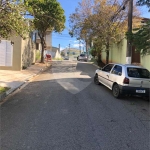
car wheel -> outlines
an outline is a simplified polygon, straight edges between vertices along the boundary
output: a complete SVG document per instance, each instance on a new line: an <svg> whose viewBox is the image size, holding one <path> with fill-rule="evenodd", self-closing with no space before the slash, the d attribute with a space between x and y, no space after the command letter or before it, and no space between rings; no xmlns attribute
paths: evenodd
<svg viewBox="0 0 150 150"><path fill-rule="evenodd" d="M94 79L94 83L97 85L101 84L100 83L98 79L98 74L95 74Z"/></svg>
<svg viewBox="0 0 150 150"><path fill-rule="evenodd" d="M118 84L116 84L113 86L112 93L113 91L113 95L115 98L119 98L121 94L120 95L120 90Z"/></svg>

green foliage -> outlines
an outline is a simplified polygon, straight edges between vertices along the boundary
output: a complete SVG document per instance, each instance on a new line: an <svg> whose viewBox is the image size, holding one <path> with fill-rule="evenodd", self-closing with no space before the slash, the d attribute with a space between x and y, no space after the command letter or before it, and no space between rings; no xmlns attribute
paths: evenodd
<svg viewBox="0 0 150 150"><path fill-rule="evenodd" d="M64 26L65 20L64 11L61 7L61 5L56 1L58 0L28 0L26 1L26 5L28 9L28 10L34 17L34 21L35 29L42 32L47 30L48 29L52 31L60 32L66 27Z"/></svg>
<svg viewBox="0 0 150 150"><path fill-rule="evenodd" d="M35 58L37 63L37 61L40 61L41 55L40 51L38 50L36 50L36 58Z"/></svg>
<svg viewBox="0 0 150 150"><path fill-rule="evenodd" d="M137 3L137 5L141 6L146 5L147 5L147 6L149 9L150 12L150 0L138 0Z"/></svg>
<svg viewBox="0 0 150 150"><path fill-rule="evenodd" d="M96 49L92 48L91 47L90 53L94 58L97 54L97 53Z"/></svg>
<svg viewBox="0 0 150 150"><path fill-rule="evenodd" d="M61 6L59 2L56 1L58 0L26 0L25 3L29 13L34 17L33 23L36 30L38 30L38 34L41 40L42 48L41 62L45 61L44 60L43 58L44 53L45 41L44 36L45 38L46 32L47 30L51 32L53 31L57 32L61 32L65 27L64 25L65 21L64 11Z"/></svg>
<svg viewBox="0 0 150 150"><path fill-rule="evenodd" d="M92 39L96 39L100 41L101 41L99 46L98 43L95 43L95 47L93 51L92 52L94 56L97 51L97 55L99 55L98 51L99 52L101 51L102 45L105 45L107 51L106 56L106 61L108 64L109 58L109 50L110 44L112 41L112 39L117 39L117 37L121 34L125 33L125 32L127 28L127 20L126 22L127 16L127 10L117 12L120 10L120 2L119 0L109 1L111 0L90 0L92 1L86 0L82 0L75 12L76 13L71 14L69 22L70 22L70 35L81 39L86 41L90 46Z"/></svg>
<svg viewBox="0 0 150 150"><path fill-rule="evenodd" d="M0 85L0 94L4 92L5 92L11 88L7 87L1 87Z"/></svg>
<svg viewBox="0 0 150 150"><path fill-rule="evenodd" d="M64 58L65 54L62 50L61 52L61 56L63 56Z"/></svg>
<svg viewBox="0 0 150 150"><path fill-rule="evenodd" d="M147 23L140 28L138 28L134 29L134 33L130 34L127 34L127 38L128 38L132 39L132 43L136 48L137 52L138 51L143 55L149 54L150 52L150 21L147 22Z"/></svg>
<svg viewBox="0 0 150 150"><path fill-rule="evenodd" d="M7 0L1 0L0 5L0 38L7 38L11 36L12 34L16 34L21 36L21 37L25 38L28 32L29 32L29 28L27 19L24 18L23 15L25 11L24 3L22 1L16 0L11 1Z"/></svg>

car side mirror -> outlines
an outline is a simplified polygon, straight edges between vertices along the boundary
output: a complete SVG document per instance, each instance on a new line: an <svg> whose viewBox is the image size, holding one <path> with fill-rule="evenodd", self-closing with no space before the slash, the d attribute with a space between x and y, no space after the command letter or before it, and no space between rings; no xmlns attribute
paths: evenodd
<svg viewBox="0 0 150 150"><path fill-rule="evenodd" d="M102 68L100 67L97 69L102 70Z"/></svg>

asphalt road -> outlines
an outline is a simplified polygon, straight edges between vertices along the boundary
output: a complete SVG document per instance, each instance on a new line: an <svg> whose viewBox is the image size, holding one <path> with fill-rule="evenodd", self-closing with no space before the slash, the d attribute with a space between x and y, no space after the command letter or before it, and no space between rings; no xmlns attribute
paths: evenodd
<svg viewBox="0 0 150 150"><path fill-rule="evenodd" d="M125 97L120 100L113 97L111 91L105 87L96 85L93 82L93 78L96 67L91 64L82 62L77 63L69 61L58 62L54 62L51 68L44 72L22 89L8 99L1 107L1 131L0 135L1 139L0 148L2 150L74 150L150 150L150 119L149 102L137 97Z"/></svg>

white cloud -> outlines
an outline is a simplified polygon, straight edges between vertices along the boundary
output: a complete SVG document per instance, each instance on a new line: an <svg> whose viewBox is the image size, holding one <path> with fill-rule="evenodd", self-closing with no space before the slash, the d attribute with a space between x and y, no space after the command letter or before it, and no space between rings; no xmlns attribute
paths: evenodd
<svg viewBox="0 0 150 150"><path fill-rule="evenodd" d="M77 40L75 41L73 42L75 43L79 43L79 41Z"/></svg>
<svg viewBox="0 0 150 150"><path fill-rule="evenodd" d="M80 43L76 43L71 45L73 46L71 47L79 48L79 44ZM84 47L84 45L82 44L80 44L81 47Z"/></svg>
<svg viewBox="0 0 150 150"><path fill-rule="evenodd" d="M60 51L65 49L65 47L60 47Z"/></svg>

